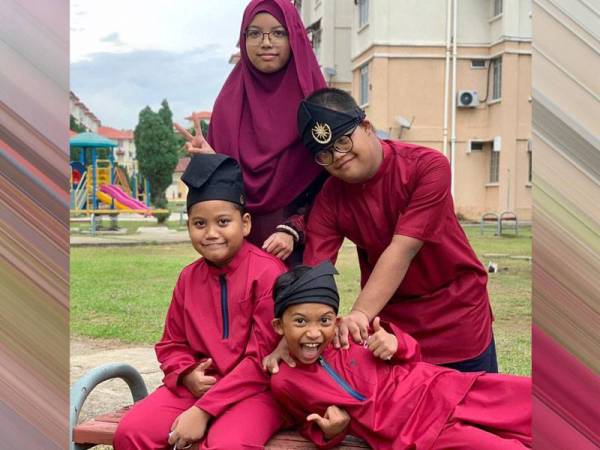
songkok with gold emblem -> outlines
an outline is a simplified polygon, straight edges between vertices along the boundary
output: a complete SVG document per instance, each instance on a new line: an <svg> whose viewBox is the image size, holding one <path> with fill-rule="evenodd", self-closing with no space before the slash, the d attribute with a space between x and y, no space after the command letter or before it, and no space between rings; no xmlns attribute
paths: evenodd
<svg viewBox="0 0 600 450"><path fill-rule="evenodd" d="M329 147L340 137L358 125L364 120L366 116L363 110L359 108L343 112L338 111L303 100L300 104L297 115L297 122L299 133L303 143L306 147L313 155Z"/></svg>
<svg viewBox="0 0 600 450"><path fill-rule="evenodd" d="M195 203L211 200L222 200L231 202L244 206L246 201L243 184L242 173L238 162L234 159L221 154L199 154L192 156L189 164L181 178L188 188L187 201L187 207L188 211Z"/></svg>

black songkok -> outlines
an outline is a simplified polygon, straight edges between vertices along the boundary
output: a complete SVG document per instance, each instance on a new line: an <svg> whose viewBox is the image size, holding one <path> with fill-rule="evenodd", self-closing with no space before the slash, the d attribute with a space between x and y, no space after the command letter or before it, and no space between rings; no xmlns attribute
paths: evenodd
<svg viewBox="0 0 600 450"><path fill-rule="evenodd" d="M188 186L187 203L187 211L196 203L209 200L223 200L232 202L243 206L246 200L243 188L243 183L241 170L236 160L221 154L199 154L191 157L190 163L180 179Z"/></svg>
<svg viewBox="0 0 600 450"><path fill-rule="evenodd" d="M336 111L332 109L303 100L300 104L297 115L297 122L298 130L304 145L313 155L329 147L340 137L357 126L364 120L366 116L363 110L359 108L344 112Z"/></svg>
<svg viewBox="0 0 600 450"><path fill-rule="evenodd" d="M337 287L333 275L338 273L333 265L330 261L325 261L309 270L294 282L278 292L274 300L275 304L275 317L280 318L288 307L293 305L305 303L318 303L331 306L337 314L339 307L339 297Z"/></svg>

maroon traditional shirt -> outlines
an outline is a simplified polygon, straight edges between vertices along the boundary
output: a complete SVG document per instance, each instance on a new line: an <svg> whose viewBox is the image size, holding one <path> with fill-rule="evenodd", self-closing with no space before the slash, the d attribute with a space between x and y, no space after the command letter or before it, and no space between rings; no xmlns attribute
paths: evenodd
<svg viewBox="0 0 600 450"><path fill-rule="evenodd" d="M192 395L181 383L181 378L202 361L212 357L213 364L205 374L217 377L218 381L195 404L213 416L219 416L231 405L251 396L268 389L268 380L261 368L261 359L273 350L280 339L271 326L274 313L272 290L275 279L287 269L281 261L245 241L241 249L227 266L218 268L201 259L184 268L176 284L166 320L163 337L155 347L158 360L164 373L163 384L173 392L181 396Z"/></svg>
<svg viewBox="0 0 600 450"><path fill-rule="evenodd" d="M460 361L475 357L482 353L492 341L492 314L487 292L487 273L471 247L455 215L450 190L450 168L447 160L439 151L397 141L381 141L384 157L381 165L376 174L365 183L349 184L332 177L327 180L314 205L308 221L304 261L311 266L329 258L333 263L345 237L356 243L361 271L361 287L364 287L380 256L390 243L394 235L403 235L422 240L424 244L413 260L400 286L379 315L382 319L393 323L418 340L425 361L436 364Z"/></svg>
<svg viewBox="0 0 600 450"><path fill-rule="evenodd" d="M307 365L299 363L293 368L281 363L279 372L271 377L271 388L275 397L301 426L300 433L323 449L332 448L341 442L347 433L362 438L375 450L430 449L457 405L465 396L481 372L462 373L457 371L421 362L417 343L409 336L389 323L383 325L397 336L399 343L398 350L391 361L383 361L373 356L370 350L351 341L349 350L334 349L332 345L325 349L318 362ZM329 405L335 405L345 410L351 418L349 425L344 431L327 442L317 424L305 420L308 414L315 413L323 415Z"/></svg>

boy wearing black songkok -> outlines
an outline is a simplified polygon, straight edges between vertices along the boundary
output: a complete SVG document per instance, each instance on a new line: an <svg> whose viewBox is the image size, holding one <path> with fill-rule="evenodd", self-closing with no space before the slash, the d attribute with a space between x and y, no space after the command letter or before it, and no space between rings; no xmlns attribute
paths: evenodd
<svg viewBox="0 0 600 450"><path fill-rule="evenodd" d="M351 342L348 350L334 348L331 343L336 330L339 299L334 279L335 268L327 261L313 268L302 266L280 276L274 286L275 316L273 327L287 342L291 355L298 361L294 369L284 363L271 379L271 387L274 394L301 426L301 434L311 440L320 448L331 448L338 445L348 433L362 438L375 450L423 449L427 450L455 448L497 450L523 449L531 446L531 423L530 378L479 372L464 373L422 362L417 341L391 324L384 324L378 317L374 319L371 334L363 346Z"/></svg>
<svg viewBox="0 0 600 450"><path fill-rule="evenodd" d="M282 415L268 388L268 382L259 365L261 358L273 348L278 338L270 326L273 315L272 288L275 278L286 269L282 262L245 241L251 226L250 215L244 212L245 199L240 168L234 159L219 154L194 156L182 177L189 189L187 197L188 229L192 245L203 257L184 268L178 279L167 315L162 339L156 346L156 353L164 374L163 385L143 400L137 403L119 424L114 441L115 450L188 448L199 440L201 449L261 448L282 425ZM205 433L210 418L211 424Z"/></svg>

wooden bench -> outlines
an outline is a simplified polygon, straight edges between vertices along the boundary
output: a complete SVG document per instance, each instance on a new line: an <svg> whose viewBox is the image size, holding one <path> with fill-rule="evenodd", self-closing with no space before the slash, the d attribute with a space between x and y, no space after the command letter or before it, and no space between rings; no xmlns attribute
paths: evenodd
<svg viewBox="0 0 600 450"><path fill-rule="evenodd" d="M71 390L71 415L70 419L71 433L71 441L70 450L82 450L98 445L112 445L114 435L120 420L131 407L131 405L109 413L103 414L83 423L77 423L80 410L85 400L95 386L104 381L115 378L121 378L129 385L134 401L142 400L147 394L147 389L140 374L131 366L124 364L109 364L92 370L74 384ZM287 430L277 433L265 446L265 450L315 450L315 446L301 436L295 431ZM370 449L362 440L349 436L336 449L341 450Z"/></svg>

